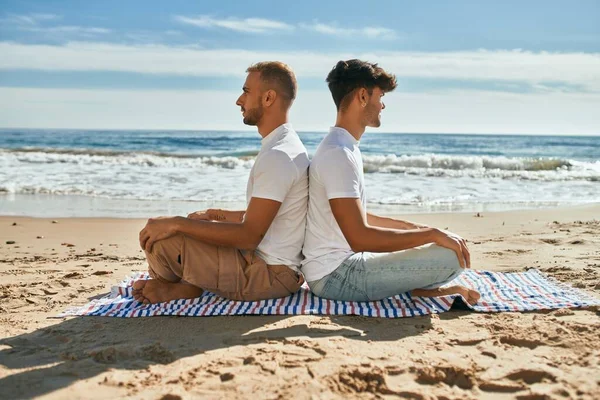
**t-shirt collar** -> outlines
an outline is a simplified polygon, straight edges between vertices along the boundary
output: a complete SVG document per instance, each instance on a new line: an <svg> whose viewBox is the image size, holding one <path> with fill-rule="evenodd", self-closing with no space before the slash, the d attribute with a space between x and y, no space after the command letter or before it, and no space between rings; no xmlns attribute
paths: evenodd
<svg viewBox="0 0 600 400"><path fill-rule="evenodd" d="M292 129L292 127L290 123L285 123L276 128L261 140L261 148L265 148L273 143L278 139L286 132Z"/></svg>
<svg viewBox="0 0 600 400"><path fill-rule="evenodd" d="M334 134L338 136L342 142L342 143L350 145L359 145L360 141L358 140L353 136L345 129L340 127L337 127L333 126L335 127L330 127L330 134Z"/></svg>

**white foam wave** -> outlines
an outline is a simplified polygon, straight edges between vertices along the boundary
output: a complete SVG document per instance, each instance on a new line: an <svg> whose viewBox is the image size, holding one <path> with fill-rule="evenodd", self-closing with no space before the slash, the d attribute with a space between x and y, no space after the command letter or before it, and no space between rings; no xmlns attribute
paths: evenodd
<svg viewBox="0 0 600 400"><path fill-rule="evenodd" d="M600 181L600 162L597 161L593 163L558 159L537 159L477 156L458 156L436 155L429 155L400 156L392 155L363 155L364 170L368 173L398 173L434 177L468 177L513 179L554 181L567 180L581 180Z"/></svg>
<svg viewBox="0 0 600 400"><path fill-rule="evenodd" d="M248 174L254 162L254 157L185 156L143 153L110 153L92 154L81 152L12 151L0 149L0 194L25 194L32 195L81 196L115 199L240 202L244 202ZM438 155L400 156L368 155L364 156L365 170L370 173L365 177L369 203L394 205L411 204L447 204L491 202L500 199L511 202L530 201L598 201L600 197L600 161L591 162L549 159L523 159L499 157L454 156Z"/></svg>
<svg viewBox="0 0 600 400"><path fill-rule="evenodd" d="M62 164L108 166L127 166L160 167L200 168L208 166L229 169L250 169L255 161L251 156L244 157L226 156L222 157L212 156L169 155L157 153L134 153L107 151L68 150L60 151L55 150L49 151L40 151L36 149L27 150L23 148L19 151L0 149L0 159L8 163L39 164Z"/></svg>

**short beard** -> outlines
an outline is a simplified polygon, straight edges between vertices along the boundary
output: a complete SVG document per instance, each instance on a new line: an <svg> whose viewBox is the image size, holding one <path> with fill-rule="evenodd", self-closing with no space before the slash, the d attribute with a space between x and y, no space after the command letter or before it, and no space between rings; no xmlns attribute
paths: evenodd
<svg viewBox="0 0 600 400"><path fill-rule="evenodd" d="M364 120L366 121L365 125L371 127L377 128L381 126L381 121L379 117L379 113L377 112L376 107L369 104L368 104L365 110Z"/></svg>
<svg viewBox="0 0 600 400"><path fill-rule="evenodd" d="M243 120L244 124L251 126L255 126L259 123L263 116L264 112L262 105L261 105L257 107L249 110L246 110L246 115Z"/></svg>

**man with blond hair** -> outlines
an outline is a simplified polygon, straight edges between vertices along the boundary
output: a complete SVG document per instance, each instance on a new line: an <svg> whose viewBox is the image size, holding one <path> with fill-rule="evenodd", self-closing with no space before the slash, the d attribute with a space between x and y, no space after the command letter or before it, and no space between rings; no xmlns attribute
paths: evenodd
<svg viewBox="0 0 600 400"><path fill-rule="evenodd" d="M294 73L286 64L279 62L261 62L248 67L243 92L235 103L240 107L245 125L256 126L262 138L261 147L251 171L246 190L247 207L244 211L209 210L192 213L186 217L167 217L151 218L139 234L140 247L145 251L152 279L135 281L133 286L135 299L144 303L154 303L200 296L204 289L233 300L260 300L287 296L297 291L303 282L299 269L305 228L308 196L308 153L288 120L288 112L296 96L297 85Z"/></svg>
<svg viewBox="0 0 600 400"><path fill-rule="evenodd" d="M354 59L338 62L327 77L327 82L338 111L335 125L321 142L312 160L309 173L310 184L309 205L302 271L311 289L316 295L336 300L359 301L373 301L406 292L419 296L435 296L459 293L470 303L476 303L480 293L457 285L442 287L448 284L470 265L470 256L465 240L452 233L405 221L382 217L369 213L367 209L362 158L359 147L359 142L367 127L380 127L381 112L385 107L382 99L386 92L394 91L397 79L376 64Z"/></svg>

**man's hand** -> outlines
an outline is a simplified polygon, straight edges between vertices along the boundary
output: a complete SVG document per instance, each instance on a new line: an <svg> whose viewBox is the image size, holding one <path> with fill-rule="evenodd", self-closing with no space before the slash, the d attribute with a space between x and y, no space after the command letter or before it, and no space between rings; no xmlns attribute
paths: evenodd
<svg viewBox="0 0 600 400"><path fill-rule="evenodd" d="M145 227L140 231L139 238L140 245L143 250L150 252L154 243L157 241L169 238L177 233L176 224L179 217L158 217L149 219Z"/></svg>
<svg viewBox="0 0 600 400"><path fill-rule="evenodd" d="M201 220L212 221L213 219L210 212L214 210L208 210L202 211L198 211L188 214L187 218L198 220Z"/></svg>
<svg viewBox="0 0 600 400"><path fill-rule="evenodd" d="M436 229L435 242L438 245L449 249L455 251L461 267L464 268L470 268L471 264L470 259L470 254L466 244L466 241L461 237L451 232L446 231L442 230Z"/></svg>
<svg viewBox="0 0 600 400"><path fill-rule="evenodd" d="M240 249L254 250L261 242L278 212L282 202L269 199L252 197L248 205L248 209L243 211L232 211L216 209L211 209L201 212L189 214L189 218L175 217L176 232L196 240L220 246L233 247Z"/></svg>

